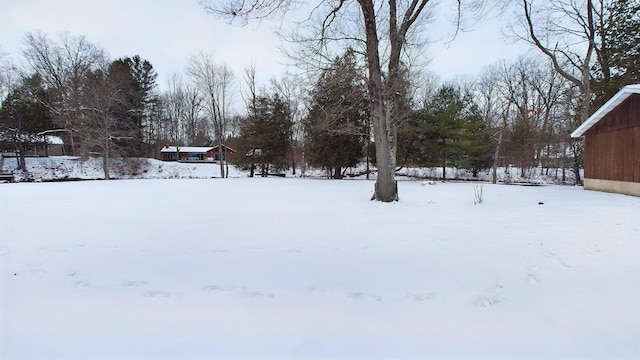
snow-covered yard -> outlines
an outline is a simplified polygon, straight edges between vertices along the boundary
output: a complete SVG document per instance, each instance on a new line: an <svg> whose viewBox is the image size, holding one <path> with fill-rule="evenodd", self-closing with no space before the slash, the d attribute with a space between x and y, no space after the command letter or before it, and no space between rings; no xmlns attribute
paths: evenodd
<svg viewBox="0 0 640 360"><path fill-rule="evenodd" d="M484 185L484 203L475 206L473 183L439 183L425 186L420 182L399 182L400 202L389 204L368 201L374 182L361 180L262 179L136 180L0 184L0 359L167 359L286 358L547 359L640 359L640 198L586 191L576 187Z"/></svg>

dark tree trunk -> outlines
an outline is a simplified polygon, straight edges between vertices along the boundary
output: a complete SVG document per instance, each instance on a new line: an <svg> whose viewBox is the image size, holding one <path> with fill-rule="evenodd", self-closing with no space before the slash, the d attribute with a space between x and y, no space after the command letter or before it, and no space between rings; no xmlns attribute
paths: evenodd
<svg viewBox="0 0 640 360"><path fill-rule="evenodd" d="M343 178L342 173L342 168L340 167L334 167L334 171L333 178L336 179L341 179Z"/></svg>

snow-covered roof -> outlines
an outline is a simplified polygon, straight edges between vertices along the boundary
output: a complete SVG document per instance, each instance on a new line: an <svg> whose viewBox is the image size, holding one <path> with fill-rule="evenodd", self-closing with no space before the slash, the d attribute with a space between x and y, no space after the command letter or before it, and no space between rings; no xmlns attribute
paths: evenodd
<svg viewBox="0 0 640 360"><path fill-rule="evenodd" d="M223 144L223 150L225 147L228 151L235 152L236 152L236 150L228 146ZM212 148L216 149L220 146L218 145L216 145Z"/></svg>
<svg viewBox="0 0 640 360"><path fill-rule="evenodd" d="M636 84L634 85L629 85L624 87L602 106L590 117L581 124L571 135L571 137L576 138L583 136L587 131L603 118L611 111L626 99L633 94L640 94L640 84Z"/></svg>
<svg viewBox="0 0 640 360"><path fill-rule="evenodd" d="M58 136L47 135L47 141L49 144L56 145L64 145L64 142L62 138Z"/></svg>
<svg viewBox="0 0 640 360"><path fill-rule="evenodd" d="M212 147L179 147L181 153L205 153L212 150L217 149L220 145L216 145ZM175 146L166 146L162 148L161 153L173 152L177 152L177 147ZM237 151L225 145L222 146L226 146L226 148L230 151L235 152Z"/></svg>
<svg viewBox="0 0 640 360"><path fill-rule="evenodd" d="M183 153L203 153L203 154L214 149L213 147L179 147L180 152ZM178 151L178 147L174 146L165 146L161 151L161 153L168 153L166 152L174 153Z"/></svg>
<svg viewBox="0 0 640 360"><path fill-rule="evenodd" d="M22 133L22 140L26 142L40 142L44 140L39 134L33 135L35 134ZM64 141L61 137L52 135L46 135L46 142L51 145L64 145ZM2 131L0 134L0 140L11 141L10 131Z"/></svg>

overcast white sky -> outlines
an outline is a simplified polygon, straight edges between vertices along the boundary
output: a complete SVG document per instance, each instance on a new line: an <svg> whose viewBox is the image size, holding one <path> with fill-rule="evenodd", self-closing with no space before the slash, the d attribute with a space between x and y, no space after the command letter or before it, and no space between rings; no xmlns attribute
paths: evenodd
<svg viewBox="0 0 640 360"><path fill-rule="evenodd" d="M288 61L278 50L278 40L268 27L251 25L243 27L229 25L204 11L197 0L0 0L0 51L8 53L15 62L21 63L22 40L26 32L40 30L55 38L59 32L69 31L71 35L84 35L89 42L102 46L113 59L137 54L151 62L158 73L160 86L164 85L171 74L184 69L190 56L201 51L212 52L219 62L226 62L235 73L237 78L242 78L243 69L255 62L259 84L282 74ZM473 31L461 33L448 48L443 39L428 46L427 52L433 59L428 69L446 80L465 74L475 75L488 65L503 59L513 59L527 50L524 44L509 44L503 40L500 22L493 19L474 26ZM426 26L429 31L444 36L452 27L440 17L440 21ZM438 40L437 34L430 39Z"/></svg>

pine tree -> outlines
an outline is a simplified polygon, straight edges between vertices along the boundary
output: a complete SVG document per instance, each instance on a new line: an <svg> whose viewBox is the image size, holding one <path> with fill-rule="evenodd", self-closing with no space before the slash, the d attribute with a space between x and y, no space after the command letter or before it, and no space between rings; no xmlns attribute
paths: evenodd
<svg viewBox="0 0 640 360"><path fill-rule="evenodd" d="M266 176L272 171L280 171L288 168L288 152L291 147L293 122L289 108L285 102L277 93L271 96L258 96L250 111L250 115L240 123L240 134L237 140L239 155L233 160L235 164L243 168L251 170L252 177L257 166L262 176Z"/></svg>
<svg viewBox="0 0 640 360"><path fill-rule="evenodd" d="M592 87L595 97L590 110L595 111L608 100L624 86L640 82L640 0L614 0L609 3L602 15L602 19L597 28L598 42L596 49L598 61L594 68L594 76L592 82Z"/></svg>
<svg viewBox="0 0 640 360"><path fill-rule="evenodd" d="M477 178L477 173L481 170L491 168L493 161L493 157L495 149L488 126L482 117L476 105L471 105L469 113L465 118L463 129L459 163L460 167L472 170L473 176Z"/></svg>
<svg viewBox="0 0 640 360"><path fill-rule="evenodd" d="M123 100L114 111L121 125L122 130L124 135L114 141L125 151L126 156L143 156L145 152L144 141L150 142L151 138L149 134L151 123L152 109L158 97L154 94L157 74L148 60L142 60L139 55L115 60L110 66L109 73L111 80L118 83L124 96Z"/></svg>
<svg viewBox="0 0 640 360"><path fill-rule="evenodd" d="M341 57L335 60L333 66L325 71L321 76L311 97L311 103L309 113L303 124L303 128L305 136L305 157L310 166L326 168L334 179L342 178L342 168L355 166L362 160L366 139L368 135L368 120L369 116L367 90L357 66L354 52L350 49Z"/></svg>
<svg viewBox="0 0 640 360"><path fill-rule="evenodd" d="M446 179L446 168L449 164L454 166L458 165L461 152L462 131L464 124L463 112L464 104L460 91L453 86L449 85L444 85L438 91L428 106L423 112L423 117L418 130L423 134L423 142L422 146L424 155L427 165L438 164L442 167L442 178Z"/></svg>

